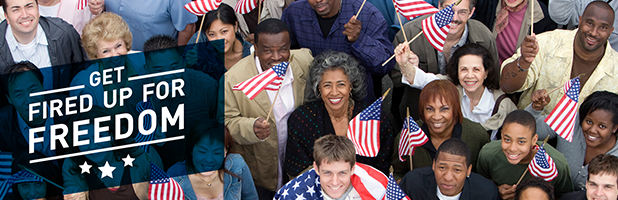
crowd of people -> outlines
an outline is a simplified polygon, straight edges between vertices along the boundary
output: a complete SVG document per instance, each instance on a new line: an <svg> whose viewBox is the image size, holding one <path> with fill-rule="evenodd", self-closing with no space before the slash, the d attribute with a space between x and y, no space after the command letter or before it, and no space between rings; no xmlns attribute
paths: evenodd
<svg viewBox="0 0 618 200"><path fill-rule="evenodd" d="M407 20L396 12L391 0L268 0L251 12L239 15L233 8L239 0L227 0L200 18L182 7L193 0L121 1L117 0L1 0L4 21L0 24L0 98L0 199L157 199L155 185L165 181L177 184L177 189L164 194L175 200L181 195L187 200L390 199L393 184L412 200L429 199L601 199L618 200L618 72L613 67L618 61L618 30L614 29L618 5L615 1L569 0L425 0L438 9L452 9L453 15L441 49L437 49L423 32L426 15ZM567 91L554 89L579 76L579 89L574 108L572 140L564 138L545 121ZM376 157L360 155L359 145L348 138L350 124L358 114L379 120ZM276 89L266 89L252 96L238 89L238 84L285 65ZM399 152L402 127L410 125L408 117L412 117L428 141L402 156ZM551 158L556 174L549 181L528 171L539 153ZM390 106L368 114L363 112L388 89L391 97L380 99ZM70 106L79 107L83 112L71 111ZM391 80L392 89L381 84Z"/></svg>

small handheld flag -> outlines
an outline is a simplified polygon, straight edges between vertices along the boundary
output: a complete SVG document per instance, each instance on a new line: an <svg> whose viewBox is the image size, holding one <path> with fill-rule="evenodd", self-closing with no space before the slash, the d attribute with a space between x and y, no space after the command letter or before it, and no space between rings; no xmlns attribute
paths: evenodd
<svg viewBox="0 0 618 200"><path fill-rule="evenodd" d="M528 166L528 169L533 176L542 178L546 181L550 181L557 177L558 173L555 163L549 155L547 154L545 149L541 146L536 146L537 152L532 160Z"/></svg>
<svg viewBox="0 0 618 200"><path fill-rule="evenodd" d="M79 10L83 10L87 7L88 3L88 0L78 0L77 2L76 9Z"/></svg>
<svg viewBox="0 0 618 200"><path fill-rule="evenodd" d="M577 78L572 79L566 83L563 88L564 95L556 105L550 114L545 118L545 122L559 135L568 141L572 143L574 124L575 126L575 118L577 109L577 105L580 91L580 82L579 77L575 77Z"/></svg>
<svg viewBox="0 0 618 200"><path fill-rule="evenodd" d="M355 146L358 155L368 157L376 157L378 153L380 146L380 119L381 113L382 97L381 97L375 101L375 102L365 109L350 121L347 133L347 137L351 139Z"/></svg>
<svg viewBox="0 0 618 200"><path fill-rule="evenodd" d="M442 52L444 44L450 28L450 24L453 19L454 13L452 7L456 4L453 4L441 10L435 14L427 18L422 21L422 30L427 39L432 46L438 51Z"/></svg>
<svg viewBox="0 0 618 200"><path fill-rule="evenodd" d="M401 158L409 153L412 155L414 154L414 148L424 145L429 139L419 126L418 126L411 116L410 116L405 119L403 128L402 129L399 144L399 160L403 162L405 159Z"/></svg>
<svg viewBox="0 0 618 200"><path fill-rule="evenodd" d="M239 0L235 6L234 9L234 11L240 14L246 14L250 12L257 7L257 2L255 1L264 1L262 0ZM259 16L258 17L259 19Z"/></svg>
<svg viewBox="0 0 618 200"><path fill-rule="evenodd" d="M395 7L396 7L399 12L400 13L409 20L413 20L412 19L422 15L433 14L439 12L439 10L430 4L423 0L394 0Z"/></svg>
<svg viewBox="0 0 618 200"><path fill-rule="evenodd" d="M253 100L263 89L277 91L282 82L289 64L288 62L283 62L247 80L237 84L233 86L232 90L242 91L248 98Z"/></svg>
<svg viewBox="0 0 618 200"><path fill-rule="evenodd" d="M386 194L386 200L410 200L410 198L403 192L401 188L394 179L392 174L390 174L387 187Z"/></svg>
<svg viewBox="0 0 618 200"><path fill-rule="evenodd" d="M192 1L184 6L185 9L191 13L198 16L201 16L211 11L218 9L218 8L222 2L222 0L195 0L197 1Z"/></svg>
<svg viewBox="0 0 618 200"><path fill-rule="evenodd" d="M184 199L184 193L180 185L175 181L168 176L165 172L155 165L156 164L151 163L149 193L149 199L164 200L177 200Z"/></svg>

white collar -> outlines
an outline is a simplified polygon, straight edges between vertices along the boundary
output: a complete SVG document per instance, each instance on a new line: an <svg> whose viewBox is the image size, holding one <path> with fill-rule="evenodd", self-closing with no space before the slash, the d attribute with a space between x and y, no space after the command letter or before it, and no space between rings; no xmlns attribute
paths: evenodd
<svg viewBox="0 0 618 200"><path fill-rule="evenodd" d="M486 86L485 88L484 86L484 90L480 100L478 104L474 107L473 112L474 114L483 113L492 112L494 107L495 103L493 100L493 95ZM469 97L466 93L464 88L463 95L463 97L467 99L468 103L470 102L470 98Z"/></svg>
<svg viewBox="0 0 618 200"><path fill-rule="evenodd" d="M12 30L10 25L7 25L6 33L5 34L5 38L9 47L11 51L13 51L17 50L19 44L16 40L15 36L13 35ZM34 43L38 45L39 44L47 46L49 44L48 43L45 32L43 30L40 24L38 24L37 27L36 34L33 40L29 44L34 42Z"/></svg>

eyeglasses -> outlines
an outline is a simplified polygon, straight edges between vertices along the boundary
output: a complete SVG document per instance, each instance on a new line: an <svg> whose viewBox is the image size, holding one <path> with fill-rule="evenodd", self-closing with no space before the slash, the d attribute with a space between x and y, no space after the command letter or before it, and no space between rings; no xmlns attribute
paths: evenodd
<svg viewBox="0 0 618 200"><path fill-rule="evenodd" d="M458 18L466 18L468 17L470 12L467 10L459 10L457 12L456 10L456 14L460 17Z"/></svg>

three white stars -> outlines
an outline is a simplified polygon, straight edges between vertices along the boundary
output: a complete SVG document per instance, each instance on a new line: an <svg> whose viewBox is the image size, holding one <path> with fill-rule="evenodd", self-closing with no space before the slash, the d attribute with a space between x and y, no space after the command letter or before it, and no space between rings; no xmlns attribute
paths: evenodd
<svg viewBox="0 0 618 200"><path fill-rule="evenodd" d="M102 174L101 173L101 178L108 177L113 178L113 171L114 171L116 167L114 167L110 166L108 161L106 161L105 165L102 167L98 167ZM122 159L124 163L124 167L129 166L133 167L133 162L136 158L132 158L129 154L127 157ZM90 174L90 169L93 165L90 165L85 161L83 165L78 166L82 169L81 174L87 173Z"/></svg>

